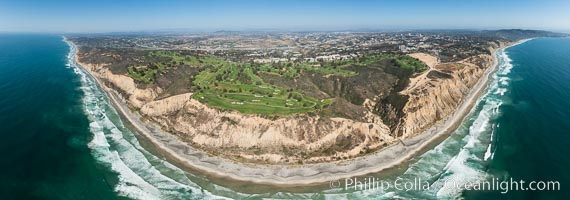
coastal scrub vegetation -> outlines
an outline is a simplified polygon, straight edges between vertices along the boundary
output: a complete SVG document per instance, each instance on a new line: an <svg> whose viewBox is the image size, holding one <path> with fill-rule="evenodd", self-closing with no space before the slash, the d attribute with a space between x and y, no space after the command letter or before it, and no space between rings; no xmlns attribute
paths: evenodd
<svg viewBox="0 0 570 200"><path fill-rule="evenodd" d="M321 110L333 103L334 97L317 97L313 95L307 95L302 88L294 88L283 85L276 85L270 80L262 78L262 74L270 74L285 79L294 80L298 79L306 73L310 73L322 76L330 76L349 77L358 75L358 71L350 69L368 66L382 60L389 60L403 71L408 71L412 74L421 72L428 67L417 59L405 55L391 54L370 55L352 59L348 59L325 62L287 62L271 63L237 62L230 61L210 56L182 55L174 51L152 51L147 55L154 58L159 57L168 62L152 63L147 67L141 68L129 67L129 75L134 79L150 85L153 81L153 77L176 65L201 66L205 67L193 77L194 98L211 106L224 110L236 110L243 113L275 115L281 115L312 112ZM349 100L356 98L348 96ZM362 98L356 101L363 101Z"/></svg>
<svg viewBox="0 0 570 200"><path fill-rule="evenodd" d="M138 62L130 62L126 67L126 74L135 80L138 84L147 85L157 84L167 92L160 97L169 96L185 92L193 92L195 99L216 108L224 110L236 110L243 113L270 115L283 115L316 112L332 116L353 117L358 116L356 109L350 110L348 104L361 105L366 98L371 98L375 95L388 92L395 85L400 85L413 75L422 72L428 68L424 63L407 55L390 53L374 54L345 59L330 61L307 62L302 60L271 63L259 63L251 61L234 61L208 55L192 54L182 51L158 50L149 50L132 57ZM381 80L385 81L370 84L368 80Z"/></svg>

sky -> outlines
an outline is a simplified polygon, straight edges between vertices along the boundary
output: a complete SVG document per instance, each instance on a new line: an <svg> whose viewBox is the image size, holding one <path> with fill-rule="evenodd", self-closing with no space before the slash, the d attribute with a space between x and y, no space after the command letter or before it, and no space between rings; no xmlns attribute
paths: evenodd
<svg viewBox="0 0 570 200"><path fill-rule="evenodd" d="M199 31L238 30L374 30L413 29L491 29L514 28L537 29L557 31L570 31L570 0L468 0L390 0L350 0L344 1L330 0L326 1L318 0L268 0L264 1L258 0L209 0L199 1L165 0L161 1L139 0L18 0L0 0L0 32L116 32L174 30Z"/></svg>

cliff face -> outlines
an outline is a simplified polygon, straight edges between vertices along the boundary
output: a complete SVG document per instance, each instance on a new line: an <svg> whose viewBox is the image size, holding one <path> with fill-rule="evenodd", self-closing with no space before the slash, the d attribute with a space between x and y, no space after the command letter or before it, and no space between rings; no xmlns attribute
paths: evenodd
<svg viewBox="0 0 570 200"><path fill-rule="evenodd" d="M397 93L393 93L387 98L379 102L376 107L378 112L389 126L394 137L402 138L406 138L420 134L437 122L452 114L468 94L470 90L478 81L482 77L484 73L493 63L493 58L489 55L481 55L461 61L457 63L441 64L436 65L427 72L419 77L413 78L412 84L405 89ZM493 48L498 48L498 46L493 46Z"/></svg>
<svg viewBox="0 0 570 200"><path fill-rule="evenodd" d="M223 111L206 106L193 98L190 92L161 99L157 98L162 89L158 87L139 88L131 77L114 74L102 64L97 65L81 63L91 74L101 81L104 87L117 92L120 98L128 104L134 110L138 110L140 114L162 126L165 130L175 134L185 141L212 154L249 162L291 163L296 162L318 162L340 160L354 157L377 150L394 142L394 138L390 136L388 127L381 123L381 119L369 111L361 113L365 121L358 121L342 118L322 118L317 116L303 115L283 117L276 119L269 119L254 115L247 115L232 111Z"/></svg>
<svg viewBox="0 0 570 200"><path fill-rule="evenodd" d="M87 69L93 75L97 78L102 81L105 86L110 88L116 91L120 94L122 99L130 105L134 107L139 108L148 102L156 98L158 93L162 92L160 88L143 88L145 89L138 88L133 79L127 76L114 74L103 64L89 64L81 63L81 65Z"/></svg>
<svg viewBox="0 0 570 200"><path fill-rule="evenodd" d="M335 159L331 157L344 158L353 157L369 150L377 149L390 142L394 139L388 136L388 127L382 124L364 123L342 118L333 118L327 119L309 116L285 117L273 120L251 115L246 115L235 112L221 111L209 107L192 98L192 94L183 94L164 99L150 102L144 105L140 111L144 115L149 116L164 127L168 127L168 131L175 133L186 141L205 149L215 150L219 153L230 154L237 157L276 162L280 162L300 160L311 161L321 161Z"/></svg>
<svg viewBox="0 0 570 200"><path fill-rule="evenodd" d="M447 73L443 72L441 76L445 76L444 74L448 74L450 78L444 77L430 80L429 83L419 87L410 92L410 96L408 102L403 108L405 115L393 131L399 136L404 138L418 134L428 128L436 122L451 114L456 109L479 79L483 74L486 68L480 67L473 65L458 65L459 69Z"/></svg>
<svg viewBox="0 0 570 200"><path fill-rule="evenodd" d="M379 149L396 142L398 138L406 138L419 134L436 122L451 114L491 64L491 56L483 55L460 63L431 66L428 72L414 78L408 88L398 92L394 91L389 95L380 99L365 99L363 105L367 109L360 110L362 118L358 121L342 118L323 118L306 114L269 119L254 115L248 115L233 111L223 111L209 107L194 99L191 92L158 99L162 89L157 86L142 88L138 87L133 79L125 75L114 74L103 65L81 64L107 87L117 92L126 103L142 115L162 126L165 130L175 134L188 143L209 153L237 160L249 162L280 163L313 162L324 162L356 157ZM378 111L374 115L373 110Z"/></svg>

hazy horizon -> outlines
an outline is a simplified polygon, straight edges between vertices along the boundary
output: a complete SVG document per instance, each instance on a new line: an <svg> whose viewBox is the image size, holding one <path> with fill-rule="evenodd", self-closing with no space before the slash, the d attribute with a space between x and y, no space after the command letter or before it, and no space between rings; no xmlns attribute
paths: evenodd
<svg viewBox="0 0 570 200"><path fill-rule="evenodd" d="M186 1L134 1L130 0L117 2L106 0L94 2L83 2L64 0L49 2L34 0L0 1L0 32L45 32L68 33L89 33L175 31L198 32L210 32L222 30L238 31L265 30L290 31L321 31L372 30L376 31L439 30L443 29L454 30L536 29L563 32L570 32L570 24L566 23L570 17L570 2L561 0L536 2L528 0L522 1L509 0L498 2L485 0L473 2L461 2L441 0L427 2L415 0L398 2L361 0L348 2L334 1L289 1L285 2L267 1L253 1L241 2L221 0L204 2Z"/></svg>
<svg viewBox="0 0 570 200"><path fill-rule="evenodd" d="M245 34L250 33L291 33L314 32L321 32L340 33L344 32L351 33L356 33L360 32L365 33L382 33L415 32L437 32L454 31L458 32L463 31L485 31L508 30L528 30L547 31L555 33L559 33L570 34L570 30L545 29L533 28L489 28L487 29L483 28L479 29L473 28L396 28L374 29L327 29L273 29L269 28L249 29L222 29L202 30L186 29L182 28L178 29L155 29L141 30L107 31L74 32L56 31L12 31L0 30L0 34L51 34L91 35L89 34L98 35L120 35L139 34L143 35L147 34L166 35L172 34L172 35L195 34L207 34L219 32L236 32Z"/></svg>

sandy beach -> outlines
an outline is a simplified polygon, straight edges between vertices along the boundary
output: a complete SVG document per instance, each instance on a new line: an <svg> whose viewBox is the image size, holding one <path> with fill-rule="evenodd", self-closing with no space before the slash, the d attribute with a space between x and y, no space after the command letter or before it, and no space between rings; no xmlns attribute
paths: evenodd
<svg viewBox="0 0 570 200"><path fill-rule="evenodd" d="M173 135L162 131L160 127L144 119L137 112L132 112L115 91L108 88L92 75L88 68L82 67L86 71L95 79L101 88L105 90L107 95L117 111L136 128L139 133L155 146L157 150L168 155L179 163L202 172L239 181L278 185L290 185L297 186L307 184L325 183L331 181L374 173L393 167L407 161L432 144L442 138L448 136L460 125L464 118L471 110L487 86L489 78L496 68L498 64L496 52L507 47L503 47L493 51L493 62L469 93L463 100L459 106L451 115L440 121L422 134L392 145L372 154L350 160L331 163L324 163L296 165L265 165L238 163L227 159L214 157L193 148ZM78 59L76 53L75 60L77 65L82 66ZM75 46L71 41L65 41Z"/></svg>

